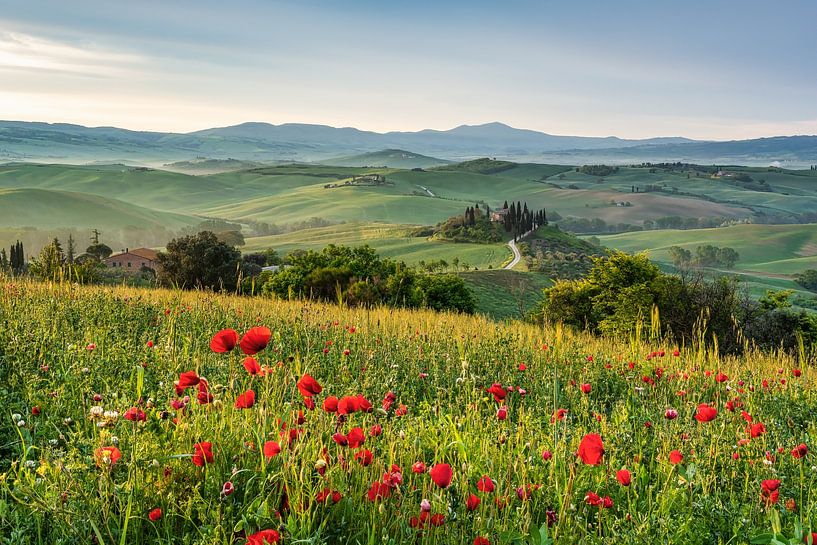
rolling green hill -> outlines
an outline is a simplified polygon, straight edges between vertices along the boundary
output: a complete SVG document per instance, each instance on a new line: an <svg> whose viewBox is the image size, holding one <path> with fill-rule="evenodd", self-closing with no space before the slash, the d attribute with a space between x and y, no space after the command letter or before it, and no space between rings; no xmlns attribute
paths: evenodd
<svg viewBox="0 0 817 545"><path fill-rule="evenodd" d="M420 168L426 168L441 165L449 164L451 161L436 158L398 149L388 149L375 152L371 152L362 154L328 159L320 162L323 164L331 165L356 167L377 166L405 169Z"/></svg>
<svg viewBox="0 0 817 545"><path fill-rule="evenodd" d="M739 275L757 295L768 289L794 289L809 297L813 296L792 281L793 275L806 269L817 269L817 224L789 225L753 225L749 224L710 229L680 230L660 230L599 236L602 245L630 252L647 250L651 259L667 264L672 263L667 250L672 246L684 247L694 252L697 247L706 244L735 249L741 255L734 269L722 272Z"/></svg>
<svg viewBox="0 0 817 545"><path fill-rule="evenodd" d="M430 240L424 237L410 236L415 226L399 225L379 223L345 223L338 225L304 230L278 235L248 238L244 251L257 251L273 247L281 255L295 249L320 249L330 244L341 244L349 246L370 245L385 257L401 260L411 265L443 259L451 264L454 258L458 258L462 266L477 267L481 269L496 268L511 257L511 250L504 244L457 243Z"/></svg>

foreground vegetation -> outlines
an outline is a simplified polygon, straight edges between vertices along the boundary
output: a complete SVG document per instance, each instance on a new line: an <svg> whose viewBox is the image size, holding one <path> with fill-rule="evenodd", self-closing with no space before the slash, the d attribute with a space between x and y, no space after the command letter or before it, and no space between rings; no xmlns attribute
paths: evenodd
<svg viewBox="0 0 817 545"><path fill-rule="evenodd" d="M560 327L502 326L474 317L420 311L347 309L336 306L184 292L5 282L0 291L0 403L0 543L533 543L771 543L772 538L801 541L817 520L813 452L817 406L812 368L787 356L748 352L739 359L723 358L697 344L679 350L642 330L628 342L572 334Z"/></svg>

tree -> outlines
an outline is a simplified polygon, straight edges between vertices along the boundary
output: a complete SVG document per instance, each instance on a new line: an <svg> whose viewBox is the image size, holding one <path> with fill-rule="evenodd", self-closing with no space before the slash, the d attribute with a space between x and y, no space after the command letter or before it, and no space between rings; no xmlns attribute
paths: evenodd
<svg viewBox="0 0 817 545"><path fill-rule="evenodd" d="M42 280L59 280L63 272L63 266L65 262L65 257L60 243L58 239L54 238L51 243L42 248L38 257L32 261L30 268L32 273L38 278Z"/></svg>
<svg viewBox="0 0 817 545"><path fill-rule="evenodd" d="M231 246L242 246L246 243L243 235L240 231L236 230L230 230L217 233L217 239L222 242Z"/></svg>
<svg viewBox="0 0 817 545"><path fill-rule="evenodd" d="M679 269L686 269L691 265L692 259L692 254L690 250L677 246L673 246L668 249L668 253L675 267Z"/></svg>
<svg viewBox="0 0 817 545"><path fill-rule="evenodd" d="M808 290L817 292L817 270L813 269L808 269L795 276L795 282L802 287Z"/></svg>
<svg viewBox="0 0 817 545"><path fill-rule="evenodd" d="M66 252L66 262L69 264L73 264L76 256L75 246L75 242L72 235L70 233L69 235Z"/></svg>
<svg viewBox="0 0 817 545"><path fill-rule="evenodd" d="M20 274L24 272L25 268L25 261L24 250L22 242L18 240L15 244L11 246L9 258L9 263L13 274Z"/></svg>
<svg viewBox="0 0 817 545"><path fill-rule="evenodd" d="M110 247L103 243L94 243L86 248L86 253L94 257L99 261L103 260L110 256L113 252Z"/></svg>
<svg viewBox="0 0 817 545"><path fill-rule="evenodd" d="M468 288L463 279L453 274L439 274L437 275L425 275L418 278L418 285L423 294L423 306L439 311L449 310L472 314L476 308L476 302L472 293Z"/></svg>
<svg viewBox="0 0 817 545"><path fill-rule="evenodd" d="M176 286L189 289L202 288L217 290L234 290L241 273L241 254L236 248L218 240L215 234L209 231L203 231L199 233L171 240L167 245L165 252L160 253L157 259L159 284L165 286Z"/></svg>
<svg viewBox="0 0 817 545"><path fill-rule="evenodd" d="M722 266L728 269L733 268L739 259L739 253L732 248L728 247L719 248L717 252L717 259Z"/></svg>

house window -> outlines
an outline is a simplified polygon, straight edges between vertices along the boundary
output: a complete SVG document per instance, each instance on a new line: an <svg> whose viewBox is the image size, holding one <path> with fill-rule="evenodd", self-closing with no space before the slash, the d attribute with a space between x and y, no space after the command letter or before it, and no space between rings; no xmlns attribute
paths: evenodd
<svg viewBox="0 0 817 545"><path fill-rule="evenodd" d="M127 262L128 269L129 268L130 268L132 264L131 262Z"/></svg>

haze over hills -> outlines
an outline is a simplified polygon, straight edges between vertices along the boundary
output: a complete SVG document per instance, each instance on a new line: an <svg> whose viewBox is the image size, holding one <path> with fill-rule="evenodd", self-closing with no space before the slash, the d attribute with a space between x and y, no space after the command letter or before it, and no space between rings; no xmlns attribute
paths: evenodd
<svg viewBox="0 0 817 545"><path fill-rule="evenodd" d="M459 160L487 155L521 161L578 164L602 162L618 163L677 161L708 163L717 162L764 166L774 162L793 167L802 167L817 163L817 136L786 136L726 142L695 141L679 137L665 137L637 140L608 137L559 136L525 129L517 129L501 123L462 125L445 131L428 129L415 132L395 132L379 133L347 127L290 123L278 125L254 122L203 130L185 134L127 130L113 127L85 127L81 125L10 121L0 121L0 161L61 162L65 163L116 162L157 166L200 158L266 162L312 162L396 149L443 160Z"/></svg>

